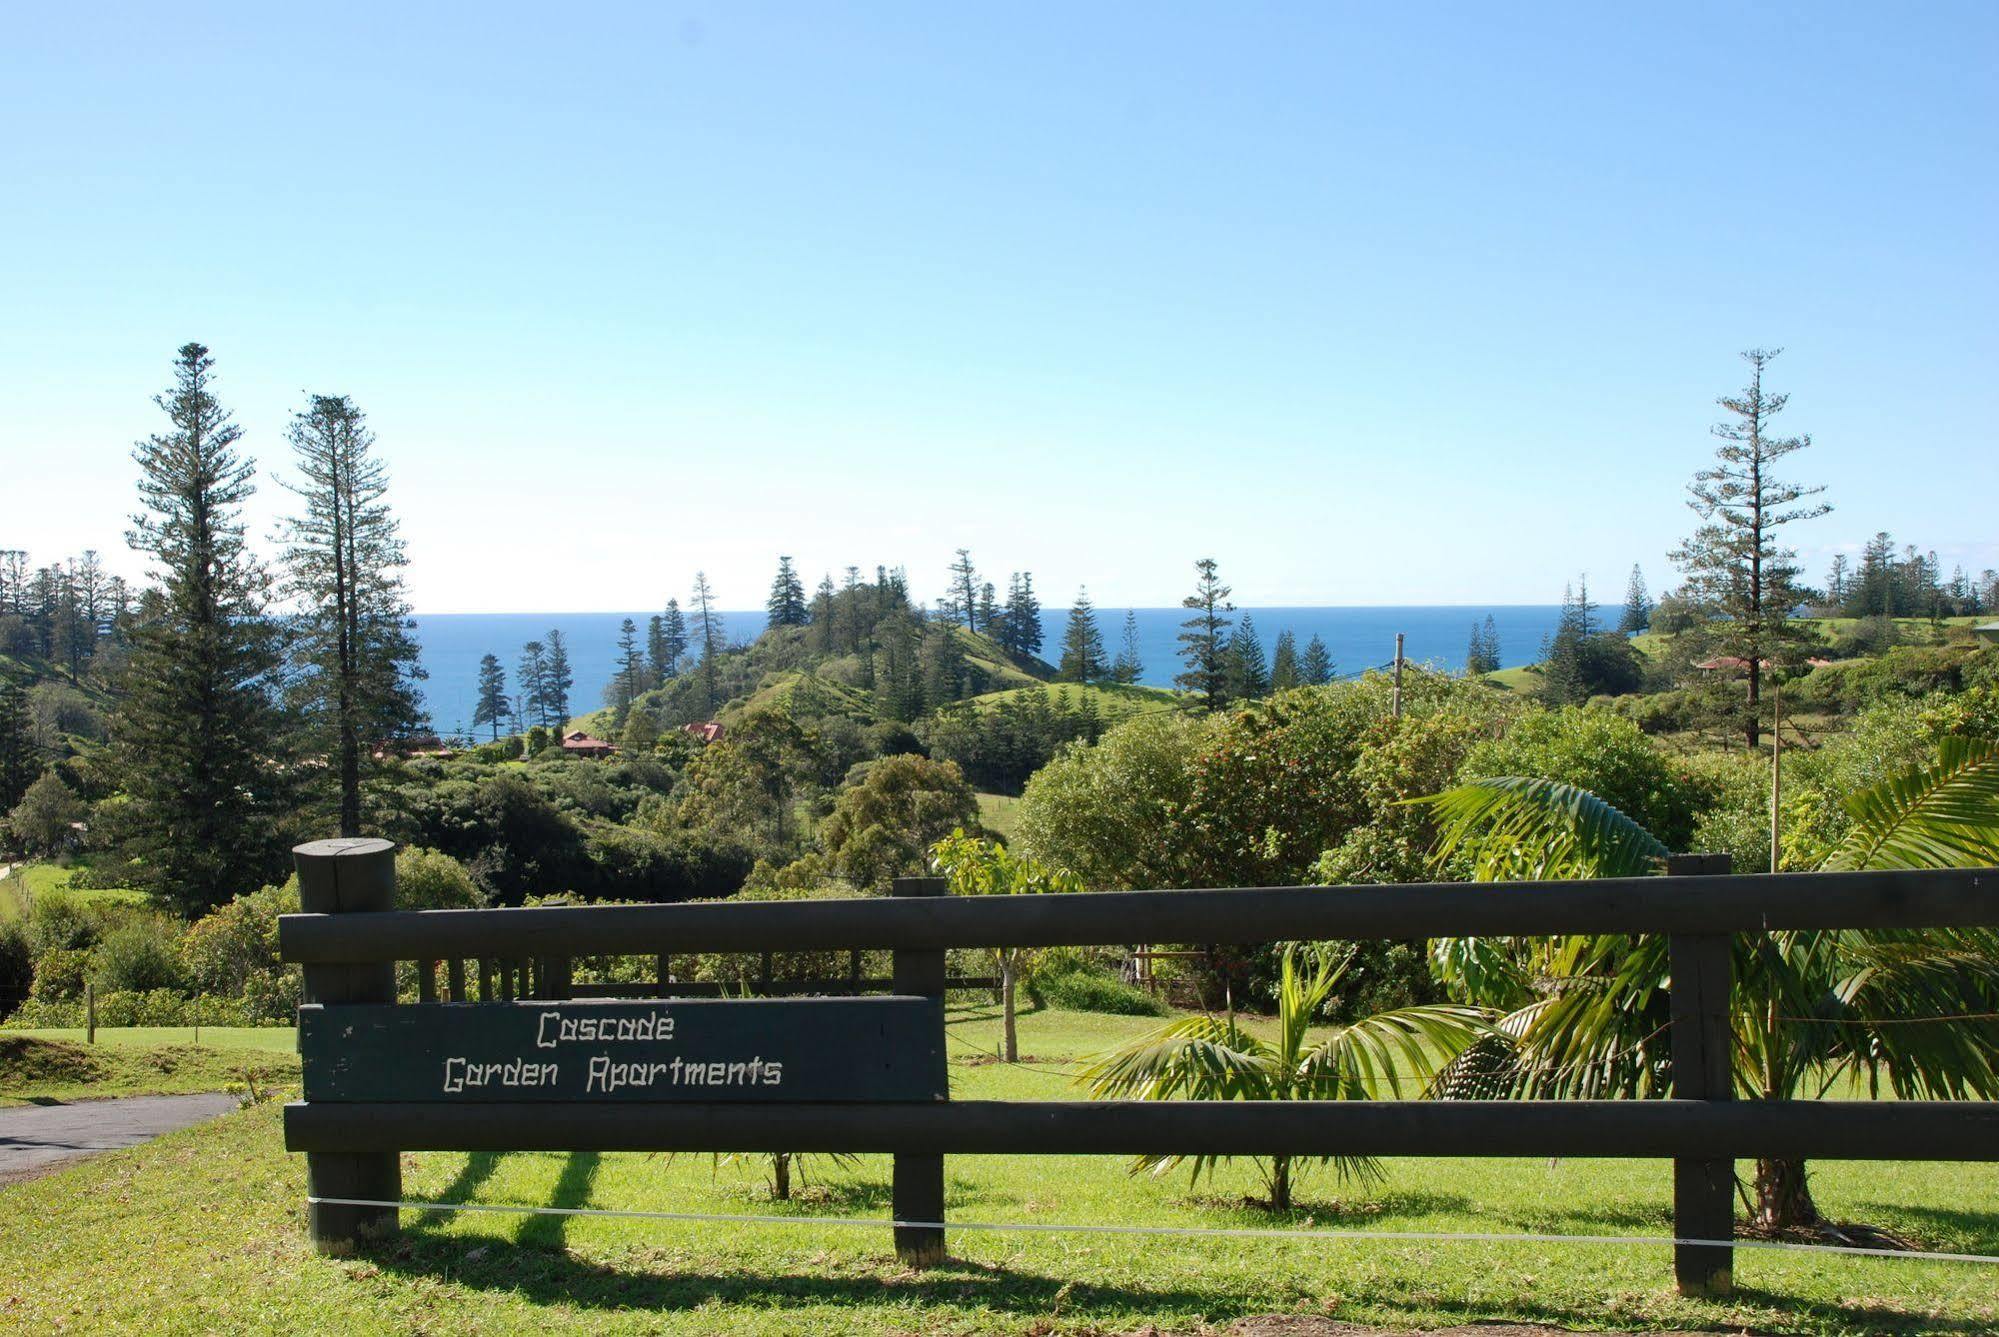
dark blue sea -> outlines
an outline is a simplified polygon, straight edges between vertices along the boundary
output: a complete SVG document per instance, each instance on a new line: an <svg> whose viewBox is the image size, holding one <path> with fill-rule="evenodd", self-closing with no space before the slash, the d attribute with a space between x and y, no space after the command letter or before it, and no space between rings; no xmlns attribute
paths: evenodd
<svg viewBox="0 0 1999 1337"><path fill-rule="evenodd" d="M1392 661L1395 635L1403 632L1407 657L1453 671L1463 667L1471 630L1489 614L1494 618L1504 666L1532 662L1561 613L1554 605L1443 606L1272 607L1239 609L1234 618L1250 617L1268 655L1281 631L1292 630L1301 652L1315 633L1325 641L1340 674L1351 674ZM478 661L486 652L497 655L512 680L522 644L559 627L569 644L575 680L571 709L579 713L598 708L614 671L619 624L629 616L643 633L651 612L420 615L417 620L422 662L429 676L423 687L435 728L445 735L470 733ZM1168 687L1179 668L1177 637L1185 612L1178 607L1135 609L1144 683ZM764 629L765 614L760 610L722 613L729 642L750 641ZM1045 610L1044 658L1055 662L1067 622L1067 610ZM1125 609L1099 608L1096 615L1109 653L1115 655L1120 645Z"/></svg>

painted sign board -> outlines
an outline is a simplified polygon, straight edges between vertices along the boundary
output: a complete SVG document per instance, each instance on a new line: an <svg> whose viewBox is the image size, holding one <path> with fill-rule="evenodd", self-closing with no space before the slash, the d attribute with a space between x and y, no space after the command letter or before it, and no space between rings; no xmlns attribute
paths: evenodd
<svg viewBox="0 0 1999 1337"><path fill-rule="evenodd" d="M626 1002L525 1001L506 1004L310 1005L301 1008L299 1038L307 1102L928 1101L947 1098L947 1072L935 999L891 996L837 999Z"/></svg>

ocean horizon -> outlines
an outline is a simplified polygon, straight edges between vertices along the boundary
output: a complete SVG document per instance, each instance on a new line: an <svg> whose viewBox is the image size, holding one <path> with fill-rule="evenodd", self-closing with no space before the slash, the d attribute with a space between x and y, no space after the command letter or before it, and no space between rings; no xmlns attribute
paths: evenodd
<svg viewBox="0 0 1999 1337"><path fill-rule="evenodd" d="M1324 641L1340 676L1392 663L1397 632L1405 636L1405 658L1451 671L1463 669L1472 629L1493 617L1503 666L1532 662L1560 619L1560 605L1240 606L1232 615L1235 622L1250 618L1268 656L1281 632L1291 630L1301 652L1314 634ZM599 709L616 669L616 644L621 621L630 617L643 632L655 610L638 611L416 614L420 662L428 677L421 687L434 729L444 736L470 735L479 660L488 652L497 656L507 672L510 693L522 644L560 628L569 645L574 677L570 709L578 715ZM1179 670L1177 636L1188 611L1177 607L1134 609L1144 684L1168 687ZM726 644L751 641L766 628L766 613L760 609L720 612ZM1068 609L1044 609L1044 660L1057 661L1068 618ZM1109 654L1116 655L1121 642L1125 608L1099 608L1096 615Z"/></svg>

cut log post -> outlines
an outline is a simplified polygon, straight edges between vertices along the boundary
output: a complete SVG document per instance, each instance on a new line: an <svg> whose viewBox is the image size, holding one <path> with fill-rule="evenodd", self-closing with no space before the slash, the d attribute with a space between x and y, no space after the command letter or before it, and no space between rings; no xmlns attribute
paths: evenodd
<svg viewBox="0 0 1999 1337"><path fill-rule="evenodd" d="M336 839L303 844L293 850L303 912L329 914L384 912L394 909L394 843L383 839ZM347 1153L309 1153L307 1158L308 1192L312 1199L343 1198L393 1203L401 1198L400 1157L396 1150ZM393 961L358 964L311 964L304 966L304 1002L321 1004L395 1003L395 970ZM364 1240L385 1238L396 1232L398 1213L394 1207L363 1207L314 1201L308 1203L308 1235L321 1254L349 1254Z"/></svg>

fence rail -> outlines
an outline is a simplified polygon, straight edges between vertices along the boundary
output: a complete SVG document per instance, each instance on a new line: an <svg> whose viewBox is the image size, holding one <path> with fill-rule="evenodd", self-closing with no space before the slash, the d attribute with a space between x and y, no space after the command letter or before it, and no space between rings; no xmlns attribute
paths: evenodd
<svg viewBox="0 0 1999 1337"><path fill-rule="evenodd" d="M893 1155L893 1218L897 1250L908 1262L928 1266L944 1257L944 1156L958 1154L1402 1155L1643 1157L1674 1160L1675 1276L1683 1292L1718 1294L1732 1287L1732 1234L1733 1161L1747 1157L1999 1161L1999 1104L1989 1102L1733 1101L1730 936L1774 931L1999 925L1999 870L1732 876L1725 856L1676 856L1662 878L1556 883L1223 889L948 899L940 879L901 879L891 899L394 912L392 846L380 840L305 845L297 851L304 913L280 920L281 955L304 965L309 1006L394 1003L393 962L422 962L423 1003L437 1002L437 962L454 972L445 996L465 1001L464 961L479 962L479 1002L515 1007L542 1026L640 1005L569 1000L642 990L671 1007L667 953L760 952L771 991L848 994L883 985L916 1005L941 1054L946 988L981 982L946 978L948 948L1626 933L1668 936L1673 1099L1635 1101L967 1102L932 1100L739 1099L557 1100L455 1099L295 1103L285 1110L287 1145L308 1155L311 1233L322 1249L345 1250L365 1233L395 1229L403 1150L874 1151ZM772 952L893 950L891 978L862 980L858 954L844 979L770 980ZM577 986L573 957L657 954L657 982L639 986ZM433 1007L417 1031L445 1045L463 1012ZM773 1009L826 1006L795 1001L761 1005ZM497 989L484 978L500 962Z"/></svg>
<svg viewBox="0 0 1999 1337"><path fill-rule="evenodd" d="M1999 869L1934 871L1672 876L1601 881L1217 889L898 900L883 898L816 901L593 906L284 916L279 945L286 960L310 964L477 957L723 952L1115 945L1137 942L1238 942L1605 933L1709 934L1810 929L1979 926L1999 919Z"/></svg>

